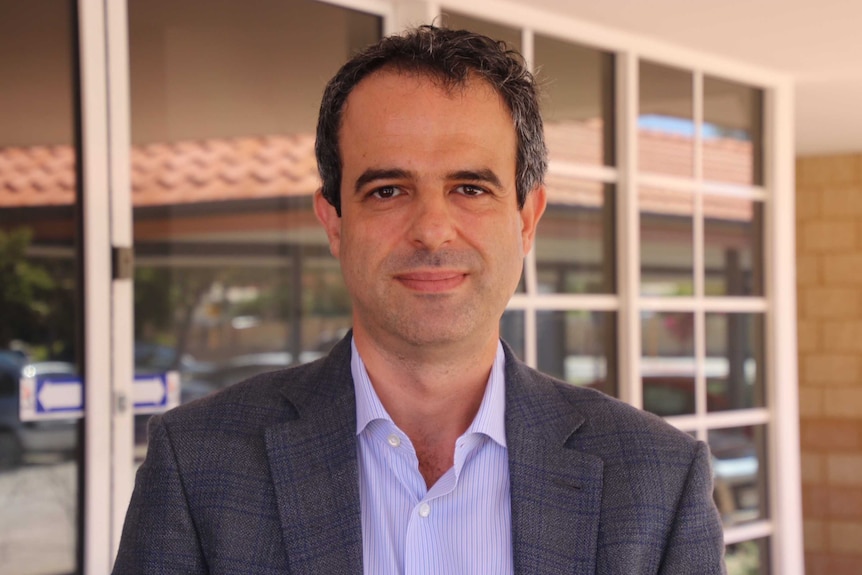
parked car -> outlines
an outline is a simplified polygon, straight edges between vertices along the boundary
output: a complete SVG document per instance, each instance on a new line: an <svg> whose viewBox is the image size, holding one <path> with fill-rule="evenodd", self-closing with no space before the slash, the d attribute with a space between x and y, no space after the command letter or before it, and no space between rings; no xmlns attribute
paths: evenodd
<svg viewBox="0 0 862 575"><path fill-rule="evenodd" d="M8 353L0 353L0 470L17 467L30 456L36 454L49 454L64 457L71 457L75 452L77 441L76 420L68 419L22 422L19 416L19 380L24 372L29 377L43 378L54 376L68 377L76 374L75 366L70 363L55 361L27 363L24 357L16 358Z"/></svg>

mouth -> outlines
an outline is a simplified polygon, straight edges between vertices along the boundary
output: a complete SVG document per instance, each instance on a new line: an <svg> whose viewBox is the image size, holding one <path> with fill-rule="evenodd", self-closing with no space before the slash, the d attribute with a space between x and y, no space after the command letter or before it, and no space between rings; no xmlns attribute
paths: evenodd
<svg viewBox="0 0 862 575"><path fill-rule="evenodd" d="M458 287L465 281L467 274L463 272L450 270L436 270L432 271L417 271L398 274L394 278L410 290L425 293L438 293L452 290Z"/></svg>

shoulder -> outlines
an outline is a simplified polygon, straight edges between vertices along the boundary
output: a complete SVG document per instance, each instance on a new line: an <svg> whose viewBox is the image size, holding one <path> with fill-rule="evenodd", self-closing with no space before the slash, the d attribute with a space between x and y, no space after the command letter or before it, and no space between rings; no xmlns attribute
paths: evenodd
<svg viewBox="0 0 862 575"><path fill-rule="evenodd" d="M535 413L553 413L555 418L567 420L574 430L567 438L567 444L582 451L594 453L607 461L613 459L615 453L627 458L639 453L663 453L674 459L682 458L691 461L700 449L696 439L669 424L661 418L594 389L572 385L532 369L515 359L507 367L507 384L512 383L515 390L510 396L511 402L524 402L523 396L530 396L527 402Z"/></svg>
<svg viewBox="0 0 862 575"><path fill-rule="evenodd" d="M154 418L155 422L163 425L170 430L228 430L233 433L252 432L276 423L299 418L304 413L326 408L334 403L349 400L353 393L353 386L350 371L350 340L338 344L328 356L309 363L257 375L202 398L182 405Z"/></svg>

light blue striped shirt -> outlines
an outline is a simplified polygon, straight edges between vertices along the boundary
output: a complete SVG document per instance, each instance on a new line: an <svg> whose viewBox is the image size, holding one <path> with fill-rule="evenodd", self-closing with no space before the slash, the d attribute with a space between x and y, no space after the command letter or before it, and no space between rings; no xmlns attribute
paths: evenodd
<svg viewBox="0 0 862 575"><path fill-rule="evenodd" d="M428 490L419 471L417 457L409 438L393 422L373 388L359 353L353 344L351 367L356 390L358 453L364 571L365 575L507 575L513 572L512 557L509 471L505 432L505 409L504 356L502 345L498 344L497 353L480 407L472 424L456 442L454 465Z"/></svg>

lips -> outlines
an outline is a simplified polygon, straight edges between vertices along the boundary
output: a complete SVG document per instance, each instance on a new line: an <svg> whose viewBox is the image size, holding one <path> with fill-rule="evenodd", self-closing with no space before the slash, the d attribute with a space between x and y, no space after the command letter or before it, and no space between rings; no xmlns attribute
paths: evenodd
<svg viewBox="0 0 862 575"><path fill-rule="evenodd" d="M395 279L411 290L427 293L438 293L448 291L454 289L459 286L465 281L467 274L463 272L450 270L436 270L432 271L419 271L396 274Z"/></svg>

